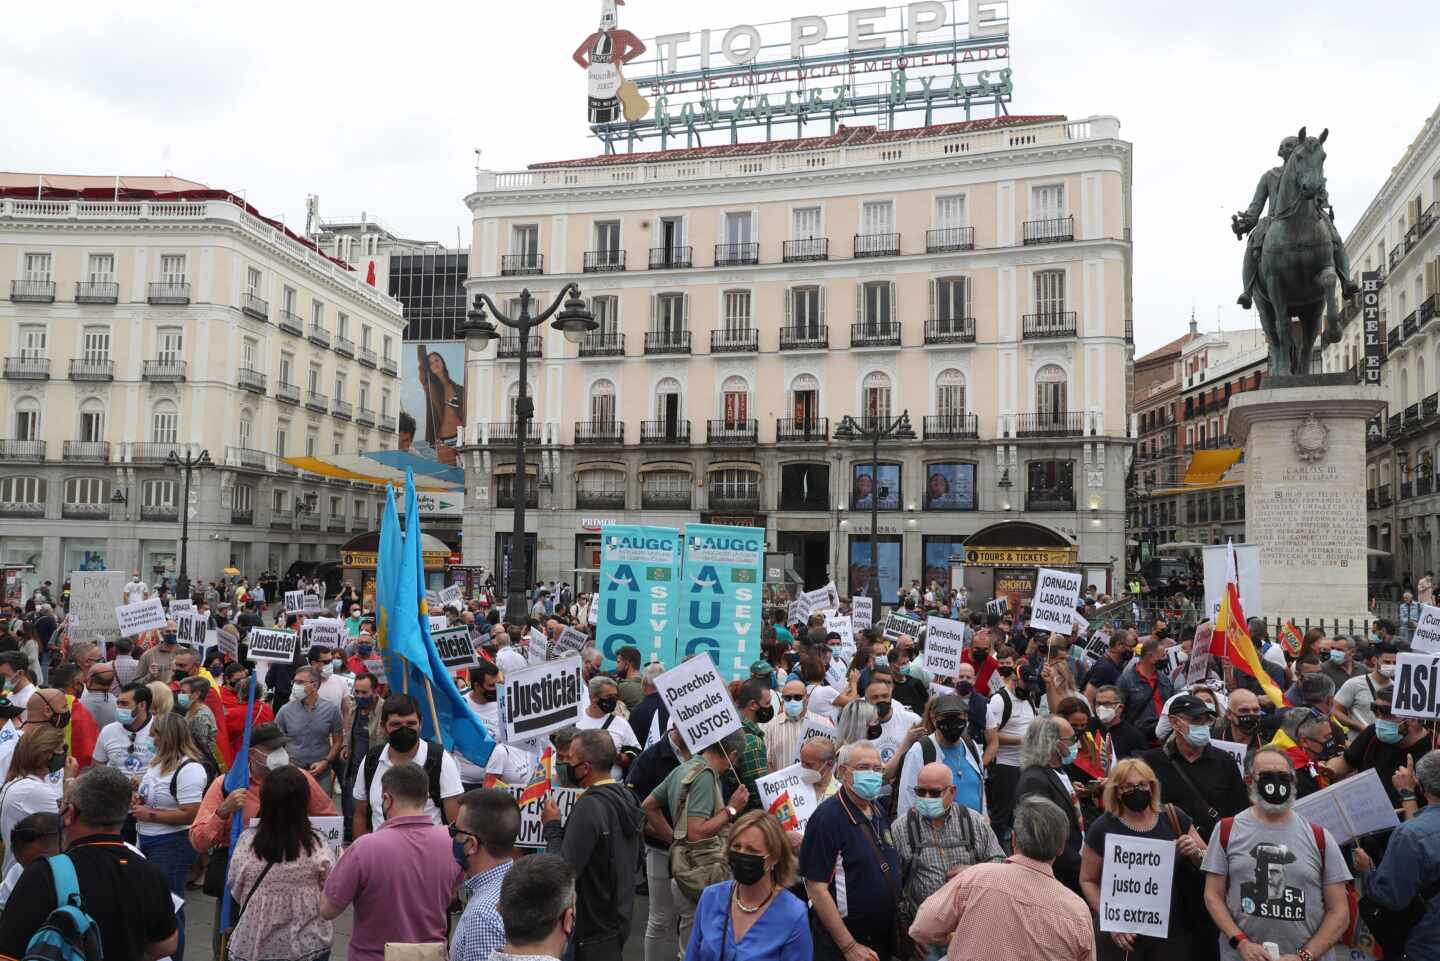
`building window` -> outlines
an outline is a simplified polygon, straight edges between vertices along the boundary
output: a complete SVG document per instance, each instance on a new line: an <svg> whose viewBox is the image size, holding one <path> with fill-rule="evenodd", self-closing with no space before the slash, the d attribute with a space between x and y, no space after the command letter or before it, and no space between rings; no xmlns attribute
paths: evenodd
<svg viewBox="0 0 1440 961"><path fill-rule="evenodd" d="M237 434L238 446L243 450L250 449L253 432L253 419L249 411L241 411L237 421Z"/></svg>
<svg viewBox="0 0 1440 961"><path fill-rule="evenodd" d="M747 290L727 291L723 294L724 330L726 334L734 335L749 331L751 324L751 292Z"/></svg>
<svg viewBox="0 0 1440 961"><path fill-rule="evenodd" d="M104 363L110 359L110 332L108 328L102 327L88 327L83 330L82 353L82 360L86 363Z"/></svg>
<svg viewBox="0 0 1440 961"><path fill-rule="evenodd" d="M538 225L532 224L513 225L511 229L511 254L524 256L528 263L533 263L538 252L538 238L539 230Z"/></svg>
<svg viewBox="0 0 1440 961"><path fill-rule="evenodd" d="M603 254L612 255L601 259L608 266L613 260L613 255L620 250L620 235L621 225L619 221L596 221L594 225L594 236L595 250Z"/></svg>
<svg viewBox="0 0 1440 961"><path fill-rule="evenodd" d="M891 406L891 380L885 373L876 371L866 375L862 385L863 415L866 420L873 423L889 421Z"/></svg>
<svg viewBox="0 0 1440 961"><path fill-rule="evenodd" d="M288 445L288 436L290 425L289 420L280 420L277 425L275 443L275 455L282 458L286 456Z"/></svg>
<svg viewBox="0 0 1440 961"><path fill-rule="evenodd" d="M893 281L878 281L861 284L857 289L857 322L864 325L866 333L873 336L889 331L896 308L896 289Z"/></svg>
<svg viewBox="0 0 1440 961"><path fill-rule="evenodd" d="M91 399L84 402L79 414L79 421L78 440L84 443L96 443L104 441L105 437L104 428L104 405L97 399Z"/></svg>
<svg viewBox="0 0 1440 961"><path fill-rule="evenodd" d="M942 371L937 379L936 390L936 413L943 419L957 420L966 413L965 380L961 371L951 368Z"/></svg>
<svg viewBox="0 0 1440 961"><path fill-rule="evenodd" d="M162 328L157 331L157 358L161 363L170 364L178 363L183 357L183 330L179 328Z"/></svg>
<svg viewBox="0 0 1440 961"><path fill-rule="evenodd" d="M959 322L972 317L972 285L969 277L936 278L930 282L931 310L931 319L937 322L941 332L959 332L962 328Z"/></svg>
<svg viewBox="0 0 1440 961"><path fill-rule="evenodd" d="M1042 421L1052 421L1062 417L1067 410L1067 386L1065 372L1057 365L1049 364L1042 367L1036 375L1035 388L1035 411Z"/></svg>
<svg viewBox="0 0 1440 961"><path fill-rule="evenodd" d="M380 417L389 417L391 397L390 391L382 389L380 405Z"/></svg>
<svg viewBox="0 0 1440 961"><path fill-rule="evenodd" d="M936 229L943 230L967 226L966 198L964 194L941 195L935 198L934 225Z"/></svg>
<svg viewBox="0 0 1440 961"><path fill-rule="evenodd" d="M157 403L152 411L151 434L151 442L158 444L174 444L178 442L178 435L179 417L178 410L173 402L164 400Z"/></svg>
<svg viewBox="0 0 1440 961"><path fill-rule="evenodd" d="M0 505L43 505L46 499L46 479L33 476L15 476L0 478Z"/></svg>
<svg viewBox="0 0 1440 961"><path fill-rule="evenodd" d="M941 462L926 464L925 509L930 511L971 510L976 509L975 487L976 465L970 462Z"/></svg>
<svg viewBox="0 0 1440 961"><path fill-rule="evenodd" d="M652 329L663 342L679 341L686 328L686 308L688 295L680 293L657 294L652 301L654 312L652 319Z"/></svg>
<svg viewBox="0 0 1440 961"><path fill-rule="evenodd" d="M176 484L174 480L162 479L164 480L147 480L142 483L142 506L146 508L174 508L177 502L176 491Z"/></svg>
<svg viewBox="0 0 1440 961"><path fill-rule="evenodd" d="M372 350L373 328L368 325L361 325L361 347L365 350Z"/></svg>
<svg viewBox="0 0 1440 961"><path fill-rule="evenodd" d="M90 254L88 260L87 281L92 284L107 283L114 281L115 259L114 254Z"/></svg>
<svg viewBox="0 0 1440 961"><path fill-rule="evenodd" d="M287 511L289 502L289 491L282 489L277 489L273 491L272 502L272 509L276 512L283 512Z"/></svg>
<svg viewBox="0 0 1440 961"><path fill-rule="evenodd" d="M252 486L241 484L234 487L233 500L233 509L240 513L253 513L255 490Z"/></svg>
<svg viewBox="0 0 1440 961"><path fill-rule="evenodd" d="M797 425L816 425L819 417L819 381L811 374L802 374L795 377L791 384L790 395L790 408Z"/></svg>
<svg viewBox="0 0 1440 961"><path fill-rule="evenodd" d="M39 403L34 397L25 397L18 402L15 409L15 434L14 439L21 441L36 441L40 439L41 433L41 408Z"/></svg>
<svg viewBox="0 0 1440 961"><path fill-rule="evenodd" d="M709 481L710 501L712 507L727 505L739 505L755 508L759 506L759 475L756 471L745 469L723 469L711 472Z"/></svg>
<svg viewBox="0 0 1440 961"><path fill-rule="evenodd" d="M731 245L748 245L752 239L753 218L750 211L742 212L725 212L724 217L724 225L725 243Z"/></svg>
<svg viewBox="0 0 1440 961"><path fill-rule="evenodd" d="M22 325L19 330L19 354L22 359L34 360L45 359L47 346L47 328L40 325Z"/></svg>
<svg viewBox="0 0 1440 961"><path fill-rule="evenodd" d="M666 437L673 439L677 430L682 408L682 395L679 380L667 377L662 379L656 386L655 418L663 425Z"/></svg>
<svg viewBox="0 0 1440 961"><path fill-rule="evenodd" d="M318 330L325 330L325 306L323 302L317 301L312 301L312 326Z"/></svg>
<svg viewBox="0 0 1440 961"><path fill-rule="evenodd" d="M791 239L796 240L814 239L822 235L821 206L806 206L792 209Z"/></svg>
<svg viewBox="0 0 1440 961"><path fill-rule="evenodd" d="M614 385L609 379L602 379L595 382L590 388L590 419L592 423L598 425L613 426L616 418L616 402Z"/></svg>
<svg viewBox="0 0 1440 961"><path fill-rule="evenodd" d="M499 474L495 476L496 499L496 506L500 508L512 508L514 504L514 477L513 473ZM538 485L536 476L532 473L527 475L526 496L526 507L533 509L538 508Z"/></svg>
<svg viewBox="0 0 1440 961"><path fill-rule="evenodd" d="M1042 460L1030 462L1027 466L1027 510L1042 511L1073 511L1075 507L1073 480L1073 460Z"/></svg>
<svg viewBox="0 0 1440 961"><path fill-rule="evenodd" d="M884 235L894 233L894 204L890 201L867 201L862 203L861 212L861 234L866 235Z"/></svg>
<svg viewBox="0 0 1440 961"><path fill-rule="evenodd" d="M828 511L830 507L830 465L822 463L792 463L781 465L781 483L779 499L779 510Z"/></svg>
<svg viewBox="0 0 1440 961"><path fill-rule="evenodd" d="M81 505L104 506L108 500L108 482L102 478L92 477L80 477L66 479L64 490L64 503L72 505Z"/></svg>
<svg viewBox="0 0 1440 961"><path fill-rule="evenodd" d="M786 312L785 325L795 330L801 338L818 338L824 322L824 288L817 286L804 286L790 289L786 302Z"/></svg>
<svg viewBox="0 0 1440 961"><path fill-rule="evenodd" d="M342 312L337 314L337 328L336 333L338 338L348 340L349 338L349 319L347 314Z"/></svg>
<svg viewBox="0 0 1440 961"><path fill-rule="evenodd" d="M247 267L247 273L246 290L249 295L257 298L259 297L262 284L262 275L259 269L252 267Z"/></svg>
<svg viewBox="0 0 1440 961"><path fill-rule="evenodd" d="M287 286L282 289L282 309L285 313L296 317L298 322L298 314L296 310L297 293L295 289Z"/></svg>
<svg viewBox="0 0 1440 961"><path fill-rule="evenodd" d="M722 415L726 429L748 427L749 399L748 385L744 378L737 376L730 376L722 385Z"/></svg>
<svg viewBox="0 0 1440 961"><path fill-rule="evenodd" d="M24 257L24 281L34 283L47 283L51 280L52 272L52 256L48 253L26 253Z"/></svg>
<svg viewBox="0 0 1440 961"><path fill-rule="evenodd" d="M867 462L852 464L852 486L850 498L852 510L868 510L874 507L880 510L899 510L902 497L900 465L892 463L872 464Z"/></svg>
<svg viewBox="0 0 1440 961"><path fill-rule="evenodd" d="M169 285L182 285L186 283L186 255L167 254L162 255L160 269L162 283Z"/></svg>
<svg viewBox="0 0 1440 961"><path fill-rule="evenodd" d="M625 506L626 484L626 473L618 470L586 470L577 474L577 508L608 509L623 510Z"/></svg>
<svg viewBox="0 0 1440 961"><path fill-rule="evenodd" d="M1065 195L1063 183L1032 187L1031 198L1032 220L1050 220L1063 218L1065 214Z"/></svg>
<svg viewBox="0 0 1440 961"><path fill-rule="evenodd" d="M333 398L336 403L344 403L346 392L346 380L344 375L337 372L335 376L334 385L334 393Z"/></svg>
<svg viewBox="0 0 1440 961"><path fill-rule="evenodd" d="M610 295L592 297L591 302L591 309L597 325L594 335L602 338L614 336L618 330L618 297Z"/></svg>
<svg viewBox="0 0 1440 961"><path fill-rule="evenodd" d="M304 453L306 457L316 457L318 446L318 430L314 429L307 429L304 445Z"/></svg>
<svg viewBox="0 0 1440 961"><path fill-rule="evenodd" d="M258 371L258 359L259 355L258 346L258 341L252 338L246 338L242 341L241 368Z"/></svg>
<svg viewBox="0 0 1440 961"><path fill-rule="evenodd" d="M691 506L691 479L688 473L677 471L652 471L642 475L642 510L689 510Z"/></svg>
<svg viewBox="0 0 1440 961"><path fill-rule="evenodd" d="M1064 312L1066 308L1065 283L1066 274L1064 270L1042 270L1035 272L1033 280L1034 300L1034 313L1042 315L1052 315Z"/></svg>

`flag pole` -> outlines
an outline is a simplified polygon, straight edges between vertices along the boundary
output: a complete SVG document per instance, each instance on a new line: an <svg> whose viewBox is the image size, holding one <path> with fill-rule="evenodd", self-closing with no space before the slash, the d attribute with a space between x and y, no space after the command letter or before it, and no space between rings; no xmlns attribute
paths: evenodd
<svg viewBox="0 0 1440 961"><path fill-rule="evenodd" d="M436 739L443 745L444 739L438 712L434 698L432 685L430 678L426 675L424 682L426 697L432 717L434 723Z"/></svg>

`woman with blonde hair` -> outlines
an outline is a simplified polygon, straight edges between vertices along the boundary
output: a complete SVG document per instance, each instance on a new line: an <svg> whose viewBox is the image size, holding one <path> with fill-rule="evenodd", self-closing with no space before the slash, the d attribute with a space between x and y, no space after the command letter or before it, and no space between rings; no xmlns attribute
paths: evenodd
<svg viewBox="0 0 1440 961"><path fill-rule="evenodd" d="M813 949L806 905L786 889L795 881L797 860L778 818L758 809L742 815L731 829L727 859L733 879L706 887L698 903L691 935L684 957L690 961L717 961L744 957L748 961L812 961Z"/></svg>
<svg viewBox="0 0 1440 961"><path fill-rule="evenodd" d="M64 730L47 725L29 725L17 741L11 758L8 774L0 791L0 840L4 845L4 861L0 876L7 874L15 863L10 835L16 824L32 813L58 813L63 787L62 778L68 767L73 777L74 761L67 761Z"/></svg>
<svg viewBox="0 0 1440 961"><path fill-rule="evenodd" d="M873 705L863 700L852 700L841 709L836 726L836 735L840 746L860 741L873 740L882 734L882 726Z"/></svg>
<svg viewBox="0 0 1440 961"><path fill-rule="evenodd" d="M162 715L172 713L174 706L174 696L167 683L159 681L151 681L146 685L151 692L151 702L150 706L151 716L157 718Z"/></svg>
<svg viewBox="0 0 1440 961"><path fill-rule="evenodd" d="M209 780L202 754L193 741L188 723L182 715L169 711L157 713L150 730L155 746L154 759L141 779L132 807L141 852L165 874L173 894L183 899L188 873L198 854L189 841L188 830L198 811ZM176 918L181 932L178 948L171 956L177 961L183 961L185 942L183 910Z"/></svg>
<svg viewBox="0 0 1440 961"><path fill-rule="evenodd" d="M1207 847L1184 811L1171 804L1162 804L1160 784L1152 768L1137 757L1120 760L1109 773L1102 791L1104 813L1086 830L1079 881L1084 896L1094 913L1100 911L1102 870L1108 835L1113 834L1175 842L1177 850L1171 900L1170 923L1172 932L1192 931L1191 921L1203 917L1203 879L1198 869ZM1166 939L1128 933L1100 933L1096 936L1097 958L1103 961L1189 961L1195 940L1177 936Z"/></svg>

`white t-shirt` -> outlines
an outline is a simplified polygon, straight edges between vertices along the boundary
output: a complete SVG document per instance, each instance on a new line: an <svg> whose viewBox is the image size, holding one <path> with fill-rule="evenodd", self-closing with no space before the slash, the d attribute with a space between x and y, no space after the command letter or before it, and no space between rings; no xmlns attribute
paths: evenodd
<svg viewBox="0 0 1440 961"><path fill-rule="evenodd" d="M0 784L8 775L8 769L15 749L22 732L14 727L11 720L6 720L0 726ZM24 720L22 715L18 720Z"/></svg>
<svg viewBox="0 0 1440 961"><path fill-rule="evenodd" d="M607 731L611 736L617 752L629 747L638 752L642 747L635 735L628 720L612 715L603 715L599 718L591 717L587 711L582 711L576 722L575 727L580 730L600 729L609 721ZM617 780L624 782L624 768L617 763L612 769L611 776Z"/></svg>
<svg viewBox="0 0 1440 961"><path fill-rule="evenodd" d="M891 760L910 729L919 722L920 718L898 702L893 701L890 717L881 724L882 732L876 742L879 747L882 763L887 763Z"/></svg>
<svg viewBox="0 0 1440 961"><path fill-rule="evenodd" d="M498 704L493 701L481 705L467 694L464 700L471 712L482 724L492 740L499 743L499 721ZM473 763L457 751L454 755L462 782L473 783L482 783L485 775L489 769L489 765L482 767Z"/></svg>
<svg viewBox="0 0 1440 961"><path fill-rule="evenodd" d="M126 604L137 603L145 600L145 596L148 592L149 588L143 581L136 579L125 584L122 590Z"/></svg>
<svg viewBox="0 0 1440 961"><path fill-rule="evenodd" d="M93 757L93 763L114 767L131 777L140 777L153 762L154 752L152 729L153 720L148 720L139 731L131 732L118 721L105 726L99 735Z"/></svg>
<svg viewBox="0 0 1440 961"><path fill-rule="evenodd" d="M842 692L827 684L821 684L814 687L809 696L808 705L808 711L826 719L833 723L838 721L839 710L834 705L835 699L840 696Z"/></svg>
<svg viewBox="0 0 1440 961"><path fill-rule="evenodd" d="M10 782L0 793L0 835L6 840L3 871L8 872L16 863L13 853L13 846L9 842L10 835L16 824L32 813L58 813L62 786L47 779L32 775Z"/></svg>
<svg viewBox="0 0 1440 961"><path fill-rule="evenodd" d="M987 731L998 728L1001 734L1022 738L1029 725L1035 718L1035 712L1029 701L1018 697L1007 690L1003 693L997 692L991 698L988 705L986 727ZM996 763L1019 767L1020 744L1008 745L1002 744L997 748ZM1009 721L1000 729L1000 723L1004 713L1004 703L1007 694L1011 700L1012 708Z"/></svg>
<svg viewBox="0 0 1440 961"><path fill-rule="evenodd" d="M344 700L350 693L353 687L353 678L343 675L333 674L323 680L317 691L318 698L328 701L343 711Z"/></svg>
<svg viewBox="0 0 1440 961"><path fill-rule="evenodd" d="M12 705L24 708L35 693L37 687L33 684L27 684L24 688L11 691L7 694Z"/></svg>
<svg viewBox="0 0 1440 961"><path fill-rule="evenodd" d="M497 744L484 769L484 774L497 777L508 786L525 786L529 783L536 761L536 756L522 749L504 744Z"/></svg>
<svg viewBox="0 0 1440 961"><path fill-rule="evenodd" d="M177 811L181 805L199 804L208 785L205 768L199 763L192 760L180 769L176 781L177 798L170 793L171 780L177 772L161 773L158 765L152 763L147 769L137 790L142 804L154 809L164 811ZM136 821L136 831L141 836L158 836L187 831L189 824L170 824L148 821Z"/></svg>
<svg viewBox="0 0 1440 961"><path fill-rule="evenodd" d="M1368 672L1348 679L1340 686L1335 698L1336 702L1360 724L1367 727L1374 723L1374 692L1384 685L1376 685ZM1389 684L1391 679L1386 678L1384 683Z"/></svg>
<svg viewBox="0 0 1440 961"><path fill-rule="evenodd" d="M496 655L496 665L502 674L509 675L515 672L523 670L529 665L524 654L512 646L507 646L499 649ZM540 650L540 662L544 660L543 646Z"/></svg>
<svg viewBox="0 0 1440 961"><path fill-rule="evenodd" d="M366 776L366 764L363 760L352 788L352 797L357 800L369 800L372 830L377 830L384 821L382 798L382 778L385 771L393 765L390 759L390 748L388 744L379 756L377 768L372 780L368 797L365 790ZM440 779L440 792L442 800L458 797L464 792L458 767L453 757L448 753L444 753L441 760ZM444 826L444 814L427 794L424 812L438 826ZM429 743L421 740L412 761L423 767L428 755Z"/></svg>

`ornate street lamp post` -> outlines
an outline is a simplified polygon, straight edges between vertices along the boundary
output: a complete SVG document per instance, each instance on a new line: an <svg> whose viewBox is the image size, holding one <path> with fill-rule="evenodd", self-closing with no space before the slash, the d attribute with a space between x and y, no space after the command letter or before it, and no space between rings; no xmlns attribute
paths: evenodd
<svg viewBox="0 0 1440 961"><path fill-rule="evenodd" d="M868 415L859 419L846 414L834 432L835 440L858 441L869 441L872 447L871 466L872 488L870 498L870 561L867 588L867 594L872 600L874 616L878 617L880 609L879 589L877 571L879 565L878 550L878 508L880 497L878 466L879 444L882 439L913 440L916 436L906 411L896 418Z"/></svg>
<svg viewBox="0 0 1440 961"><path fill-rule="evenodd" d="M170 466L183 470L184 474L183 495L180 507L182 526L180 559L178 577L175 597L189 599L189 586L187 561L188 543L188 519L190 499L191 475L193 470L213 466L208 450L202 449L197 453L187 445L183 457L176 449L170 452L167 459Z"/></svg>

